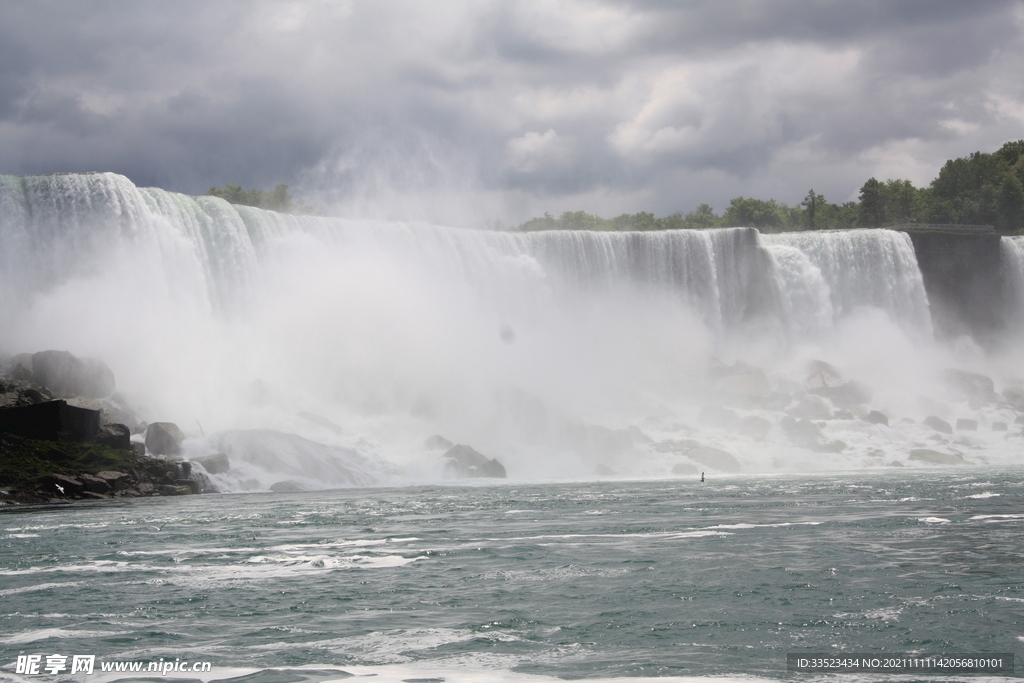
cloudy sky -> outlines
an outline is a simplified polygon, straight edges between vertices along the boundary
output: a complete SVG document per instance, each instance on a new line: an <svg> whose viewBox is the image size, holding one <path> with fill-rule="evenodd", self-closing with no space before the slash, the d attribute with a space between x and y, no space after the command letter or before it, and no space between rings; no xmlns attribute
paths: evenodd
<svg viewBox="0 0 1024 683"><path fill-rule="evenodd" d="M0 174L103 170L125 174L136 183L195 194L229 183L268 189L282 181L318 204L344 212L465 224L484 218L514 223L539 213L581 209L607 216L646 210L661 216L709 202L719 213L739 195L798 203L812 187L832 201L852 200L868 176L930 182L944 161L1024 137L1024 3L1013 0L717 0L625 2L592 0L526 1L272 0L155 2L14 0L0 3Z"/></svg>

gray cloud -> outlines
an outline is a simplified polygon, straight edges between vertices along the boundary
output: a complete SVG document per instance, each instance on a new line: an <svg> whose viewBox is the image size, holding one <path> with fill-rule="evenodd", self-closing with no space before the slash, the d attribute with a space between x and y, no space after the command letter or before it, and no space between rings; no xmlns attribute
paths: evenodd
<svg viewBox="0 0 1024 683"><path fill-rule="evenodd" d="M111 1L3 3L0 12L0 172L19 174L111 169L144 184L194 193L228 182L267 188L286 181L325 201L364 211L383 202L396 217L425 203L417 217L463 220L443 207L458 204L507 221L542 212L581 208L607 215L648 209L662 215L707 201L721 210L731 197L743 194L797 202L811 186L838 202L850 198L869 175L928 181L945 159L1024 137L1024 5L1014 0L867 2L788 0L686 3L609 1L456 3L311 1L193 2L170 5Z"/></svg>

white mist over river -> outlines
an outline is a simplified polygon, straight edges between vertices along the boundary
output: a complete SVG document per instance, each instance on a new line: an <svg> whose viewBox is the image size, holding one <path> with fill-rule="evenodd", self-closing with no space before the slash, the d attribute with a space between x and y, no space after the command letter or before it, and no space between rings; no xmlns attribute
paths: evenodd
<svg viewBox="0 0 1024 683"><path fill-rule="evenodd" d="M513 480L691 476L699 469L717 473L828 470L887 466L934 467L910 454L922 448L975 464L1008 465L1021 462L1020 412L998 392L1021 386L1021 360L1004 352L988 355L968 338L935 342L927 295L908 235L886 230L759 235L753 228L635 233L572 232L510 233L274 213L135 185L114 173L0 178L0 352L8 356L54 348L105 361L117 377L118 399L143 421L174 421L190 434L186 456L228 452L233 468L214 479L223 490L262 490L285 478L307 488L437 481L442 476L439 453L422 445L434 433L500 460ZM1010 313L1022 311L1024 268L1020 238L1003 238L1004 264L1018 293ZM991 375L997 393L982 401L949 381L948 368ZM921 423L928 416L978 423L946 434ZM814 393L813 369L824 367L838 389ZM889 425L868 421L871 410L885 414ZM787 417L813 425L795 433ZM733 455L735 464L706 450Z"/></svg>

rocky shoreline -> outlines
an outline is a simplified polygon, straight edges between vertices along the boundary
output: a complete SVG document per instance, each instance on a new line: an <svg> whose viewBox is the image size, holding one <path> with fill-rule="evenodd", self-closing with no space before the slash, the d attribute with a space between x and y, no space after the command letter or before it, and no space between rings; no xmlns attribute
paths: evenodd
<svg viewBox="0 0 1024 683"><path fill-rule="evenodd" d="M191 462L160 457L176 452L185 436L173 423L140 424L114 391L114 375L104 363L78 358L65 351L48 351L12 357L0 366L0 505L55 503L83 500L186 495L217 492L201 467L194 467ZM131 439L133 433L146 435L145 443Z"/></svg>

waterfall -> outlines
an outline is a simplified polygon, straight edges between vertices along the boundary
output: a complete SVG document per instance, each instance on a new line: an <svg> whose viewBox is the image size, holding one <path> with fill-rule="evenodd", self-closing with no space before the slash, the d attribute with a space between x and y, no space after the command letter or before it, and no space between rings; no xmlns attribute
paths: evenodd
<svg viewBox="0 0 1024 683"><path fill-rule="evenodd" d="M1007 311L1007 322L1018 330L1024 328L1024 236L1014 236L1010 237L1002 237L1000 243L1003 274L1003 280L1005 284L1005 304Z"/></svg>
<svg viewBox="0 0 1024 683"><path fill-rule="evenodd" d="M830 329L836 320L862 307L871 306L882 310L909 333L922 340L932 338L932 327L927 296L910 239L905 233L887 230L849 230L775 234L762 236L762 240L774 259L776 273L792 328L798 336L817 336Z"/></svg>

